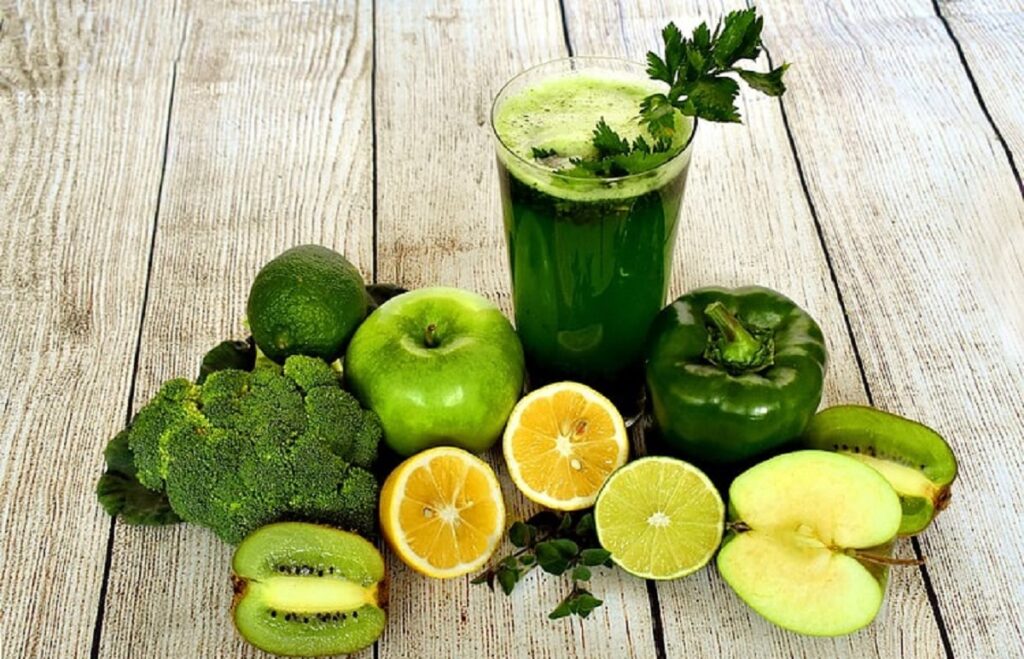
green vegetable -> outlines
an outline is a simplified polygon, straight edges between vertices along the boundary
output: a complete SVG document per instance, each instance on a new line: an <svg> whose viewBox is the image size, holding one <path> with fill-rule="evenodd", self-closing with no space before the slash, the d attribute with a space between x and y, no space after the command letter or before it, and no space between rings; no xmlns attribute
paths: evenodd
<svg viewBox="0 0 1024 659"><path fill-rule="evenodd" d="M664 55L647 52L647 72L651 79L668 84L668 92L649 95L640 104L640 123L651 134L651 142L640 136L630 143L619 135L602 119L595 128L592 143L597 151L597 157L572 159L573 166L560 172L568 176L611 177L638 173L652 169L670 159L685 147L687 140L679 140L677 113L716 122L741 122L736 102L740 86L730 74L736 75L753 89L769 96L781 96L785 91L783 76L789 65L785 63L766 73L750 70L737 65L744 60L755 60L761 53L763 18L752 8L731 12L711 31L705 22L697 26L688 40L672 22L663 29ZM534 149L533 157L540 160L557 155L552 149Z"/></svg>
<svg viewBox="0 0 1024 659"><path fill-rule="evenodd" d="M592 512L582 512L577 518L570 513L556 514L544 510L525 521L517 521L509 528L509 539L518 550L498 561L484 573L473 579L474 584L486 583L493 591L495 580L506 595L511 594L519 581L532 569L539 566L543 571L556 576L571 573L573 588L549 615L550 620L575 615L585 618L602 603L582 584L591 580L593 566L612 567L610 553L601 547L597 539Z"/></svg>
<svg viewBox="0 0 1024 659"><path fill-rule="evenodd" d="M671 448L695 460L713 463L733 463L758 456L800 435L820 403L827 353L824 339L817 323L791 300L770 289L758 287L728 289L708 287L689 292L661 311L654 321L649 336L646 376L656 423L662 438Z"/></svg>
<svg viewBox="0 0 1024 659"><path fill-rule="evenodd" d="M105 451L107 469L97 482L96 493L101 504L110 516L120 516L124 522L134 525L149 525L154 526L178 523L182 520L171 508L166 496L163 492L150 490L142 485L136 477L136 470L128 440L128 430L122 430L110 441Z"/></svg>
<svg viewBox="0 0 1024 659"><path fill-rule="evenodd" d="M201 386L184 379L169 380L137 416L126 433L139 483L155 492L165 492L172 509L182 520L208 527L227 542L235 544L253 530L268 523L288 519L319 521L369 534L375 529L378 482L368 469L375 460L382 429L374 413L363 410L352 396L341 389L337 372L318 358L292 355L281 368L268 360L258 360L252 372L230 369L211 372Z"/></svg>
<svg viewBox="0 0 1024 659"><path fill-rule="evenodd" d="M206 353L201 363L199 375L197 379L197 384L202 384L210 373L221 370L234 369L250 371L254 368L257 352L254 340L251 336L244 341L227 340L222 342Z"/></svg>

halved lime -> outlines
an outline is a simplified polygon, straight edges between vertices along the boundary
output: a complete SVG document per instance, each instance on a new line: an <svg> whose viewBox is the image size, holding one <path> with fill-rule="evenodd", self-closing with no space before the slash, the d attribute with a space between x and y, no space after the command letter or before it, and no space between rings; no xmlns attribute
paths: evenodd
<svg viewBox="0 0 1024 659"><path fill-rule="evenodd" d="M600 544L611 553L612 560L630 574L647 579L667 580L686 576L706 565L718 549L723 533L725 508L717 489L704 473L689 463L669 457L647 457L627 464L612 474L598 496L595 506L595 524Z"/></svg>

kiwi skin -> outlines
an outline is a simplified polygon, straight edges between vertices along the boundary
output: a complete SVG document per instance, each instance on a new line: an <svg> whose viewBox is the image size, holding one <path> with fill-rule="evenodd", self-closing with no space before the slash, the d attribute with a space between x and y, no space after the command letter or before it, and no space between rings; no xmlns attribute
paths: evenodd
<svg viewBox="0 0 1024 659"><path fill-rule="evenodd" d="M232 564L232 583L235 595L231 610L235 626L245 640L258 648L277 655L309 657L352 653L369 646L380 636L386 623L386 582L383 558L373 545L358 535L321 525L287 522L262 527L246 538L237 548Z"/></svg>
<svg viewBox="0 0 1024 659"><path fill-rule="evenodd" d="M935 516L949 504L952 484L956 478L958 469L957 461L949 445L937 432L918 422L870 407L857 405L839 405L822 410L814 416L797 443L802 447L844 453L874 467L886 477L899 495L904 515L898 534L905 536L917 534L925 530Z"/></svg>

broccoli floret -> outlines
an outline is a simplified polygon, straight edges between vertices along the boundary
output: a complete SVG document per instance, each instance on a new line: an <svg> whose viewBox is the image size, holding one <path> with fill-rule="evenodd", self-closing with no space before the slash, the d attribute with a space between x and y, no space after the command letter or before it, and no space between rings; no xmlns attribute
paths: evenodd
<svg viewBox="0 0 1024 659"><path fill-rule="evenodd" d="M297 355L285 361L283 372L298 385L300 389L307 393L316 387L336 387L338 383L339 373L319 358Z"/></svg>
<svg viewBox="0 0 1024 659"><path fill-rule="evenodd" d="M337 372L320 359L293 355L282 367L258 361L253 371L222 370L209 373L202 386L183 380L170 380L141 411L127 432L140 482L150 489L165 492L172 510L185 521L207 526L225 541L235 544L261 525L288 519L324 522L365 534L374 533L379 484L369 469L375 461L382 432L377 416L363 409L352 395L342 389Z"/></svg>
<svg viewBox="0 0 1024 659"><path fill-rule="evenodd" d="M154 490L163 490L168 466L168 446L172 435L181 427L191 427L204 421L203 416L199 413L200 387L184 379L173 379L164 384L153 399L139 412L132 424L128 440L137 470L137 478L145 486Z"/></svg>

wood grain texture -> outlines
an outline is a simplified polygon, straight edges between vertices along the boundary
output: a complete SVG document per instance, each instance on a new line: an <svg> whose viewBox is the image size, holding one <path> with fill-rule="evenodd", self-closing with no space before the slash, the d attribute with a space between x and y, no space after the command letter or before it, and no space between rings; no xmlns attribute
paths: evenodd
<svg viewBox="0 0 1024 659"><path fill-rule="evenodd" d="M1013 155L1019 170L1024 164L1024 90L1024 0L941 0L938 4L939 11L948 23L954 37L961 47L984 102Z"/></svg>
<svg viewBox="0 0 1024 659"><path fill-rule="evenodd" d="M670 297L703 285L765 285L791 296L819 321L829 342L830 360L823 405L866 402L866 395L830 272L788 140L778 101L745 89L740 100L744 126L703 123L699 126L681 217ZM886 607L874 625L855 635L834 639L816 639L798 636L775 627L748 608L719 577L713 565L693 577L657 585L668 656L749 656L754 646L766 656L898 656L904 647L913 647L925 657L942 654L941 638L919 571L906 570L893 574ZM566 0L569 34L576 54L614 54L642 62L647 50L661 51L660 30L673 19L687 35L700 20L713 23L727 11L743 7L742 3L666 1L653 3L580 0ZM903 543L901 554L913 556L909 543ZM763 56L758 68L769 68Z"/></svg>
<svg viewBox="0 0 1024 659"><path fill-rule="evenodd" d="M372 62L372 8L369 2L297 3L283 0L257 3L194 3L186 8L187 25L175 35L182 40L170 120L167 162L154 251L152 281L141 349L137 404L145 403L163 381L174 376L195 376L200 356L217 341L242 334L247 290L260 265L296 243L320 243L345 253L368 278L372 273L372 143L370 91ZM117 526L100 652L103 657L224 657L263 656L238 638L229 619L231 549L202 528L182 525L158 529Z"/></svg>
<svg viewBox="0 0 1024 659"><path fill-rule="evenodd" d="M797 62L785 102L798 151L838 277L876 405L922 420L946 435L959 457L961 471L951 506L920 539L955 654L966 657L1019 655L1024 646L1024 546L1021 542L1024 492L1019 479L1024 463L1020 447L1024 418L1020 403L1024 364L1021 285L1024 280L1024 203L1005 156L979 106L942 23L928 2L858 3L857 8L796 2L763 2L767 42L774 56Z"/></svg>
<svg viewBox="0 0 1024 659"><path fill-rule="evenodd" d="M124 423L144 289L159 170L173 45L161 30L172 21L171 6L125 8L119 2L0 3L0 379L0 655L7 657L81 657L89 655L102 579L110 522L92 495L106 441Z"/></svg>
<svg viewBox="0 0 1024 659"><path fill-rule="evenodd" d="M434 1L419 3L380 3L377 8L377 89L379 279L413 287L444 284L469 288L499 303L507 314L511 309L499 194L489 120L491 101L502 84L525 67L565 55L558 2ZM655 653L648 597L643 583L614 573L599 574L595 581L596 594L606 602L588 620L568 619L550 622L545 618L571 586L546 575L533 574L508 598L462 578L443 582L424 579L404 569L392 555L391 622L380 644L380 657L654 657ZM532 512L504 474L499 449L488 457L501 476L511 518Z"/></svg>

